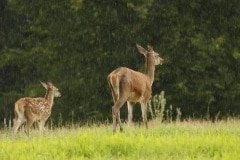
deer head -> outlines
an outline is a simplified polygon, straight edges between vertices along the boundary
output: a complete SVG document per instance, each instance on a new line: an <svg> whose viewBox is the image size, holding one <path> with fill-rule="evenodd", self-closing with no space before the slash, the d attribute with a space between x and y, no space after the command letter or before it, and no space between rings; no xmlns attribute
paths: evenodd
<svg viewBox="0 0 240 160"><path fill-rule="evenodd" d="M137 48L139 52L140 53L144 55L146 59L148 54L149 55L154 59L154 65L160 65L158 64L162 65L163 64L163 60L159 55L159 53L156 53L153 49L153 48L149 43L147 46L147 50L142 47L138 44L136 44Z"/></svg>
<svg viewBox="0 0 240 160"><path fill-rule="evenodd" d="M51 82L47 82L47 84L43 82L40 81L40 82L42 85L46 90L47 91L52 91L54 93L54 97L61 97L61 93L59 92L58 88L55 87Z"/></svg>

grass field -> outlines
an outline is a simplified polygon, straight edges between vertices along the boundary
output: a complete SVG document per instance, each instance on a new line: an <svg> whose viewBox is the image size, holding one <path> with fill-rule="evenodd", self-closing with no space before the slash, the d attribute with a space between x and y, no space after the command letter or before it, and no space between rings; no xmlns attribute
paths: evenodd
<svg viewBox="0 0 240 160"><path fill-rule="evenodd" d="M137 126L130 128L125 125L123 133L118 132L115 134L112 133L112 126L102 125L100 126L67 128L56 129L47 131L42 135L36 130L31 130L31 136L27 137L22 130L17 136L12 136L11 130L2 130L0 133L0 159L3 160L7 159L28 160L61 159L59 160L68 159L127 159L131 160L150 159L161 159L165 160L169 159L178 160L176 159L184 160L199 159L203 160L210 159L214 159L218 160L223 159L227 159L231 160L236 159L240 159L240 121L236 120L230 121L222 121L214 123L208 122L197 122L193 121L189 122L183 122L167 124L161 124L153 121L148 123L151 125L147 131L143 126Z"/></svg>

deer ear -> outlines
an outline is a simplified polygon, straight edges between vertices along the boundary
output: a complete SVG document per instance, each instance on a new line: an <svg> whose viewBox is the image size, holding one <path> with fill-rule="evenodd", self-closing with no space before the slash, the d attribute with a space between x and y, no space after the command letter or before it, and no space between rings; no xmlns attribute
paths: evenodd
<svg viewBox="0 0 240 160"><path fill-rule="evenodd" d="M40 81L40 82L45 89L47 89L47 84L43 82Z"/></svg>
<svg viewBox="0 0 240 160"><path fill-rule="evenodd" d="M147 45L147 49L150 53L151 52L153 51L153 47L149 44Z"/></svg>
<svg viewBox="0 0 240 160"><path fill-rule="evenodd" d="M138 44L136 44L136 46L138 50L141 54L146 55L147 54L147 50L143 48L143 47Z"/></svg>

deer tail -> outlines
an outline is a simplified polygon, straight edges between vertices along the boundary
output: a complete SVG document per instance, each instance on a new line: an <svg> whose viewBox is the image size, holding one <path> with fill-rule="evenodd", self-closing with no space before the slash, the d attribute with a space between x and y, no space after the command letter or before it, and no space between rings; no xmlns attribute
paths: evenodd
<svg viewBox="0 0 240 160"><path fill-rule="evenodd" d="M15 116L15 120L17 120L17 119L22 117L24 113L24 107L22 107L20 101L18 101L15 103L14 112Z"/></svg>

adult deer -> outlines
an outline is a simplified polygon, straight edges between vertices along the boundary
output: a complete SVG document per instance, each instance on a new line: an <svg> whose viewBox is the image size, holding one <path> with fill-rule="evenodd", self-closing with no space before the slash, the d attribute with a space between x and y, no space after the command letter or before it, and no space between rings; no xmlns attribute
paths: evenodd
<svg viewBox="0 0 240 160"><path fill-rule="evenodd" d="M154 80L154 76L155 66L163 63L163 59L159 55L158 53L154 52L152 46L148 45L146 49L137 44L137 48L139 52L145 56L145 73L140 73L125 67L120 67L113 71L109 74L107 79L111 90L114 103L112 107L113 125L113 132L116 132L116 127L119 122L120 130L121 131L123 130L120 117L120 109L127 100L128 112L128 123L131 124L132 122L132 115L133 107L132 103L140 102L141 108L143 121L147 129L148 126L147 123L147 104L151 95L151 87Z"/></svg>
<svg viewBox="0 0 240 160"><path fill-rule="evenodd" d="M14 111L15 115L13 131L16 135L19 127L26 121L25 132L29 137L29 131L34 121L38 121L39 128L41 133L45 130L44 126L46 121L49 117L51 115L51 111L54 101L54 97L59 97L62 95L61 94L58 90L51 82L45 83L41 82L42 86L46 89L46 94L44 98L43 97L33 98L28 97L22 98L15 102L15 106Z"/></svg>

